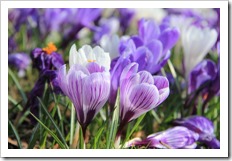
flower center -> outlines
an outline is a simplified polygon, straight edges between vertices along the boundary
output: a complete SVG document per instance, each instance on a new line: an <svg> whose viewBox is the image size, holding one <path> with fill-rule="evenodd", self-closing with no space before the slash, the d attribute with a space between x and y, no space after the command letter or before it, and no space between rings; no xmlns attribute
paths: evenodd
<svg viewBox="0 0 232 161"><path fill-rule="evenodd" d="M57 51L57 49L55 45L51 42L49 43L48 43L47 47L41 49L44 51L48 54L52 54L50 53Z"/></svg>
<svg viewBox="0 0 232 161"><path fill-rule="evenodd" d="M87 60L89 63L94 62L96 62L96 60Z"/></svg>

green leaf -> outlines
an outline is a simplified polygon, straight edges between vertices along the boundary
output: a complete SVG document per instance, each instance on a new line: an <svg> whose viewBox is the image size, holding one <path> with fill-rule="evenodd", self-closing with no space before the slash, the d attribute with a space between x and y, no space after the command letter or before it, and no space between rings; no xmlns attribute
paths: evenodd
<svg viewBox="0 0 232 161"><path fill-rule="evenodd" d="M26 103L27 102L27 98L25 93L22 88L16 77L10 68L8 68L8 72L9 74L13 80L21 95L23 99L23 102Z"/></svg>
<svg viewBox="0 0 232 161"><path fill-rule="evenodd" d="M62 134L62 133L59 129L59 128L50 114L47 110L46 108L39 97L36 98L38 99L40 103L42 108L48 117L51 121L58 133L60 137L63 142L63 143L66 147L67 148L68 148L68 144L67 146L66 141Z"/></svg>
<svg viewBox="0 0 232 161"><path fill-rule="evenodd" d="M138 118L135 124L129 134L128 136L127 134L127 136L123 143L121 147L123 148L126 142L127 141L128 141L130 137L131 137L134 132L138 127L143 119L145 117L146 113L144 114Z"/></svg>
<svg viewBox="0 0 232 161"><path fill-rule="evenodd" d="M42 126L55 140L60 146L62 149L67 149L67 148L60 140L50 129L39 120L36 116L31 113L30 114L39 122L40 126L41 124Z"/></svg>
<svg viewBox="0 0 232 161"><path fill-rule="evenodd" d="M36 141L39 136L39 131L38 133L39 128L39 124L37 124L33 131L32 136L31 134L30 140L28 145L28 149L33 149L33 148L35 145Z"/></svg>
<svg viewBox="0 0 232 161"><path fill-rule="evenodd" d="M71 114L70 129L70 138L69 142L70 146L72 145L74 132L75 122L75 109L72 103L71 110Z"/></svg>
<svg viewBox="0 0 232 161"><path fill-rule="evenodd" d="M116 103L116 107L114 111L112 121L110 127L110 132L107 139L107 146L106 148L108 149L112 147L112 143L114 142L116 135L118 125L119 115L119 101L120 97L119 90L118 91Z"/></svg>
<svg viewBox="0 0 232 161"><path fill-rule="evenodd" d="M9 119L8 122L16 138L18 145L19 148L22 149L22 147L21 143L20 138L17 131L14 126Z"/></svg>
<svg viewBox="0 0 232 161"><path fill-rule="evenodd" d="M99 147L96 145L99 145L99 139L102 134L102 133L105 128L106 127L101 127L98 131L94 139L94 142L93 149L97 149Z"/></svg>

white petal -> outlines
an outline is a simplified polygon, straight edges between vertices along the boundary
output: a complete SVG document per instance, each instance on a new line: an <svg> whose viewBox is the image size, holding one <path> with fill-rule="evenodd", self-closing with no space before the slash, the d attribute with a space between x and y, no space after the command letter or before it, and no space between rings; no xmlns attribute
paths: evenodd
<svg viewBox="0 0 232 161"><path fill-rule="evenodd" d="M84 56L82 57L86 59L84 60L85 59L81 60L86 63L82 65L86 65L89 61L93 61L96 60L95 56L92 49L90 45L84 45L83 47L78 50L78 54L79 52L81 56Z"/></svg>
<svg viewBox="0 0 232 161"><path fill-rule="evenodd" d="M110 68L110 64L111 60L109 54L110 53L104 52L104 51L101 47L97 46L93 48L93 52L94 54L96 59L95 59L97 64L101 65L101 66L105 67L105 68L108 72Z"/></svg>

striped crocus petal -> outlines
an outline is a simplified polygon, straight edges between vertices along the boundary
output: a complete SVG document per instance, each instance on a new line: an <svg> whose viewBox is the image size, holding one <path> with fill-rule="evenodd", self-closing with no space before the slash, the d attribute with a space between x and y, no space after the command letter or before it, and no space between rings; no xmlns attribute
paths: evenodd
<svg viewBox="0 0 232 161"><path fill-rule="evenodd" d="M105 104L109 96L110 86L110 76L108 72L99 72L91 73L84 67L80 65L76 64L69 69L68 74L66 74L66 67L65 65L60 68L58 74L58 82L60 87L64 93L65 94L70 98L73 103L77 113L77 118L82 127L86 128L91 121L94 117L99 111L101 107Z"/></svg>
<svg viewBox="0 0 232 161"><path fill-rule="evenodd" d="M147 146L152 148L169 149L179 149L192 148L196 148L196 142L199 136L198 134L191 131L184 127L178 126L180 127L177 127L171 128L165 131L153 134L149 136L144 140L139 143L140 142L135 143L138 145L142 145Z"/></svg>
<svg viewBox="0 0 232 161"><path fill-rule="evenodd" d="M169 82L167 78L162 76L155 76L153 77L154 79L154 85L158 88L159 94L159 100L157 104L157 106L163 102L168 96L170 92L169 86Z"/></svg>
<svg viewBox="0 0 232 161"><path fill-rule="evenodd" d="M125 124L132 120L137 118L141 115L156 107L168 96L164 94L167 93L164 89L169 88L168 86L167 79L162 79L162 77L160 77L159 81L158 79L154 79L150 73L146 71L141 71L137 73L138 69L138 64L136 63L131 63L125 67L121 75L120 82L120 114L121 124ZM158 82L161 81L160 83Z"/></svg>
<svg viewBox="0 0 232 161"><path fill-rule="evenodd" d="M204 143L211 148L217 149L220 148L220 142L215 138L214 133L214 128L213 124L209 119L202 116L190 116L190 117L183 119L176 120L173 122L177 125L180 125L186 127L191 130L199 134L199 141L203 143Z"/></svg>

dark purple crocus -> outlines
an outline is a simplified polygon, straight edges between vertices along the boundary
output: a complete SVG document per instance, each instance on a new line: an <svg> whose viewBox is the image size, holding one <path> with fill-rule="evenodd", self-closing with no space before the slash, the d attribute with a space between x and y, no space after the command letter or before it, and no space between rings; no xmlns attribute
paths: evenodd
<svg viewBox="0 0 232 161"><path fill-rule="evenodd" d="M57 53L56 51L57 49L53 43L49 43L47 47L43 48L36 48L31 52L31 56L33 63L33 67L37 68L40 72L46 70L57 69L64 64L63 58L62 58L61 54Z"/></svg>
<svg viewBox="0 0 232 161"><path fill-rule="evenodd" d="M138 146L144 146L149 148L168 149L195 149L197 145L196 142L198 140L199 136L198 134L192 131L185 127L180 126L176 126L176 127L160 132L150 135L145 139L141 141L137 141L133 143L133 145Z"/></svg>
<svg viewBox="0 0 232 161"><path fill-rule="evenodd" d="M129 122L137 118L143 114L153 109L159 105L168 97L169 93L169 84L168 79L162 76L152 76L149 72L145 71L142 71L138 72L138 64L136 63L131 63L125 67L122 72L120 78L120 123L117 135L119 137L121 134L123 127Z"/></svg>
<svg viewBox="0 0 232 161"><path fill-rule="evenodd" d="M29 66L31 64L31 60L29 56L27 55L29 54L21 53L16 53L14 54L9 54L8 57L8 64L13 67L17 69L18 71L18 75L19 77L23 77L25 75L25 71Z"/></svg>
<svg viewBox="0 0 232 161"><path fill-rule="evenodd" d="M85 136L85 132L87 127L95 116L100 110L104 105L108 99L110 90L110 73L104 71L97 63L93 62L87 65L87 67L82 66L78 64L73 64L66 75L66 64L59 68L58 75L58 83L64 94L68 96L73 103L76 110L77 119L81 126L83 131L83 136Z"/></svg>
<svg viewBox="0 0 232 161"><path fill-rule="evenodd" d="M39 78L35 84L33 88L29 94L28 100L25 106L25 110L29 108L30 108L30 111L36 116L38 116L39 108L39 102L38 98L42 98L44 91L46 82L50 83L54 81L55 80L57 75L56 71L52 70L45 70L40 73L40 77ZM30 118L32 122L33 123L37 122L36 121L33 117ZM56 88L57 91L57 87L53 87Z"/></svg>
<svg viewBox="0 0 232 161"><path fill-rule="evenodd" d="M173 122L177 125L183 126L188 128L188 129L193 131L199 134L199 138L198 141L203 143L207 145L210 148L215 149L219 149L220 147L220 143L216 138L214 134L214 128L213 124L208 118L201 116L190 116L190 117L183 119L179 119Z"/></svg>
<svg viewBox="0 0 232 161"><path fill-rule="evenodd" d="M119 8L118 10L119 14L120 26L122 33L125 33L131 22L135 14L135 10L134 9L126 8Z"/></svg>
<svg viewBox="0 0 232 161"><path fill-rule="evenodd" d="M191 93L197 90L201 90L203 97L207 101L213 97L213 96L218 95L220 88L220 67L218 63L218 67L213 61L207 59L205 60L204 60L195 67L191 72L189 78L189 87L188 92Z"/></svg>
<svg viewBox="0 0 232 161"><path fill-rule="evenodd" d="M139 21L138 31L138 35L131 36L128 40L125 40L121 42L120 49L121 54L125 56L129 57L132 62L137 62L139 65L139 70L145 70L153 74L159 72L162 67L166 64L170 56L170 49L175 45L179 38L179 32L177 28L172 28L166 25L167 26L159 26L154 22L155 21L143 19Z"/></svg>

